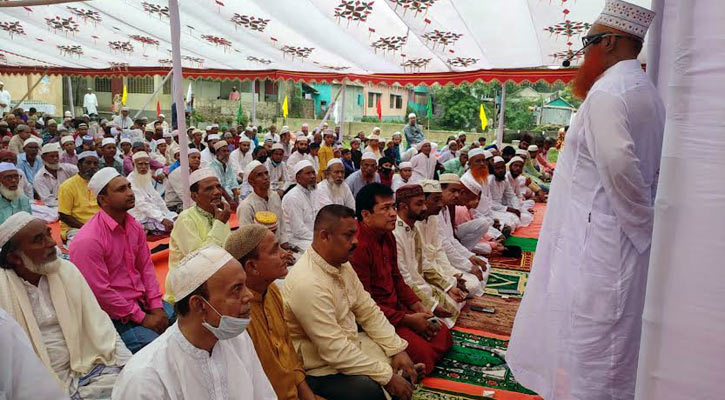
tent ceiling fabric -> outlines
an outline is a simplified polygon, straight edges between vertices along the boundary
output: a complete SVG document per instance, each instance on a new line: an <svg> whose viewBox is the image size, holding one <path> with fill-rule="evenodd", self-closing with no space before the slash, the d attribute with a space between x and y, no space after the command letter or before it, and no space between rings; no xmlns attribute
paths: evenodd
<svg viewBox="0 0 725 400"><path fill-rule="evenodd" d="M180 2L182 61L184 68L238 71L275 70L353 74L397 74L467 72L487 69L536 68L559 65L565 56L580 47L580 37L602 9L605 0L240 0L184 0ZM0 64L6 66L93 69L121 69L129 67L171 67L171 44L167 0L95 0L46 6L0 7ZM650 0L634 0L640 5L649 6Z"/></svg>

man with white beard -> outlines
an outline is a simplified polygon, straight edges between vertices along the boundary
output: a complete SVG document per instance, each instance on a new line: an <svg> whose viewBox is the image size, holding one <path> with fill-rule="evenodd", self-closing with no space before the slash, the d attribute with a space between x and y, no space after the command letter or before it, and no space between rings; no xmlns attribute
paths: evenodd
<svg viewBox="0 0 725 400"><path fill-rule="evenodd" d="M14 215L0 226L0 294L0 305L20 326L30 341L37 356L71 399L97 399L110 398L112 388L121 369L131 355L116 331L110 318L101 308L86 281L75 265L58 257L56 243L45 223L25 212L21 212Z"/></svg>
<svg viewBox="0 0 725 400"><path fill-rule="evenodd" d="M12 215L18 212L23 211L31 214L31 209L29 199L23 192L19 185L20 179L20 172L12 163L2 162L0 165L0 223L4 222Z"/></svg>
<svg viewBox="0 0 725 400"><path fill-rule="evenodd" d="M132 159L134 166L134 170L128 175L128 179L131 184L136 201L134 207L128 211L138 222L142 224L147 232L151 232L160 233L164 232L169 233L173 228L174 221L178 215L168 209L163 199L153 185L153 178L150 172L150 158L148 154L142 151L134 154Z"/></svg>
<svg viewBox="0 0 725 400"><path fill-rule="evenodd" d="M313 165L308 160L303 160L296 164L293 172L297 183L284 197L282 201L282 208L284 224L284 228L287 232L286 236L290 245L300 247L303 251L310 247L313 237L315 214L312 201L313 193L316 188L316 174Z"/></svg>
<svg viewBox="0 0 725 400"><path fill-rule="evenodd" d="M326 179L319 183L316 190L313 192L312 199L315 216L318 211L326 205L333 204L344 205L351 209L355 209L355 201L351 191L344 181L345 170L342 161L338 158L334 158L327 163L326 175Z"/></svg>
<svg viewBox="0 0 725 400"><path fill-rule="evenodd" d="M58 143L50 143L43 146L41 152L41 156L43 168L36 174L33 185L36 192L45 206L57 209L58 203L58 188L63 182L77 173L78 169L75 165L59 162L61 148Z"/></svg>

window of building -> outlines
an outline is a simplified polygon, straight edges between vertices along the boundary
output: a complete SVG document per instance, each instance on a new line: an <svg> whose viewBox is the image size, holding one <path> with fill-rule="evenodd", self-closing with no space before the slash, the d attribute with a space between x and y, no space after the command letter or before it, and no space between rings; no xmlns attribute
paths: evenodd
<svg viewBox="0 0 725 400"><path fill-rule="evenodd" d="M154 92L154 77L130 77L127 79L128 87L128 93L150 94Z"/></svg>
<svg viewBox="0 0 725 400"><path fill-rule="evenodd" d="M111 78L95 78L94 81L94 91L97 92L111 92Z"/></svg>
<svg viewBox="0 0 725 400"><path fill-rule="evenodd" d="M377 105L377 103L381 96L381 93L372 92L368 92L368 108L375 108Z"/></svg>
<svg viewBox="0 0 725 400"><path fill-rule="evenodd" d="M168 95L172 94L171 91L173 77L169 77L164 84L162 90L163 94Z"/></svg>
<svg viewBox="0 0 725 400"><path fill-rule="evenodd" d="M390 94L390 108L393 109L402 109L402 96L400 95Z"/></svg>

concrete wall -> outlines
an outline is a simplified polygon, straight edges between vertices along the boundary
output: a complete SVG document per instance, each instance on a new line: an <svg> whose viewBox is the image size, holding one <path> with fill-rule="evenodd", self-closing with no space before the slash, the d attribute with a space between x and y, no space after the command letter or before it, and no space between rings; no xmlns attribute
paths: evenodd
<svg viewBox="0 0 725 400"><path fill-rule="evenodd" d="M29 95L28 100L34 101L38 101L50 104L56 107L56 115L62 115L63 90L62 79L60 76L45 76L34 90ZM33 86L37 80L42 76L38 74L22 75L10 75L0 74L0 81L4 82L4 89L10 92L12 101L15 102L25 95L29 88ZM22 108L27 109L30 107L26 105Z"/></svg>
<svg viewBox="0 0 725 400"><path fill-rule="evenodd" d="M369 98L368 93L372 92L381 94L381 106L382 116L384 120L398 120L405 119L408 113L406 113L410 90L404 87L396 86L377 85L373 86L365 86L363 90L364 99L363 100L364 105L363 110L363 116L372 116L377 117L377 111L376 104L369 104L368 99ZM390 96L392 94L398 95L402 96L402 104L400 109L398 109L391 107Z"/></svg>

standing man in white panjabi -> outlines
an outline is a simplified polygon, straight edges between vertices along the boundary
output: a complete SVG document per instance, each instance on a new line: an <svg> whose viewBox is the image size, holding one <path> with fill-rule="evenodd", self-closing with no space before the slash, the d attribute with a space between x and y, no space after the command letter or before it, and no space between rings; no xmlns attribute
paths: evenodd
<svg viewBox="0 0 725 400"><path fill-rule="evenodd" d="M285 236L288 238L290 245L296 246L303 250L309 248L313 238L315 214L312 201L314 191L316 190L316 174L313 166L307 159L296 163L294 170L297 185L289 191L282 200L282 208L284 223L284 227L287 231Z"/></svg>
<svg viewBox="0 0 725 400"><path fill-rule="evenodd" d="M338 158L333 158L327 163L326 176L318 185L312 196L313 202L314 214L316 215L318 211L326 205L333 204L344 205L351 209L355 209L355 200L350 189L344 181L344 167L342 161Z"/></svg>
<svg viewBox="0 0 725 400"><path fill-rule="evenodd" d="M240 263L218 245L209 245L191 253L180 262L178 266L169 272L168 285L178 299L175 304L178 315L177 322L151 343L133 356L119 376L113 391L113 400L143 399L166 400L186 400L207 399L218 400L235 399L264 400L277 398L273 389L262 367L250 337L245 331L250 321L252 293L246 285L246 274Z"/></svg>
<svg viewBox="0 0 725 400"><path fill-rule="evenodd" d="M98 100L96 96L93 92L92 88L87 88L87 92L84 96L83 101L83 106L86 112L90 116L97 115L98 113L97 106L98 108Z"/></svg>
<svg viewBox="0 0 725 400"><path fill-rule="evenodd" d="M585 100L567 134L563 153L559 157L532 271L521 306L516 317L507 359L517 380L546 399L631 400L634 395L644 301L654 214L654 202L659 169L665 117L665 110L656 90L643 71L637 58L648 26L655 13L619 0L607 0L604 10L587 35L585 59L574 81L574 93Z"/></svg>

